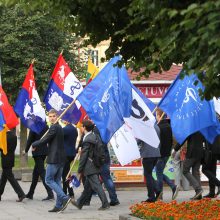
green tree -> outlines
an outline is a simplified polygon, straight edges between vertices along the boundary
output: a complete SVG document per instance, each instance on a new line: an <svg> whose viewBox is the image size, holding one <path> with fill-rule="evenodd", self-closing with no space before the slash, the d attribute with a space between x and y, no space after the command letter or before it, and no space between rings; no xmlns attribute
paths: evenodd
<svg viewBox="0 0 220 220"><path fill-rule="evenodd" d="M2 83L3 87L11 102L13 104L17 97L23 82L29 66L33 58L37 59L34 65L35 76L37 87L40 96L43 96L45 92L59 54L63 50L63 55L71 68L78 78L81 78L82 74L86 72L86 64L83 63L77 54L77 46L78 38L68 31L69 29L65 27L60 28L58 24L62 18L61 16L56 16L52 15L47 12L37 10L25 13L20 4L16 4L15 6L7 8L0 5L0 62Z"/></svg>
<svg viewBox="0 0 220 220"><path fill-rule="evenodd" d="M95 45L103 40L111 39L110 48L106 51L107 59L111 58L115 53L119 53L123 56L124 62L135 69L142 67L146 68L142 74L149 75L151 70L158 72L169 69L172 63L183 63L183 66L187 73L196 72L206 87L204 94L206 98L210 98L214 96L220 97L220 62L219 58L220 52L220 41L219 37L220 31L220 0L211 0L207 1L203 0L169 0L165 1L157 0L89 0L40 0L32 4L27 6L28 10L37 7L42 6L47 9L49 8L58 13L66 16L66 19L72 24L72 30L80 35L89 37L88 43ZM6 3L13 3L13 0L5 0ZM21 0L24 2L30 2L26 0ZM207 73L203 74L204 70Z"/></svg>

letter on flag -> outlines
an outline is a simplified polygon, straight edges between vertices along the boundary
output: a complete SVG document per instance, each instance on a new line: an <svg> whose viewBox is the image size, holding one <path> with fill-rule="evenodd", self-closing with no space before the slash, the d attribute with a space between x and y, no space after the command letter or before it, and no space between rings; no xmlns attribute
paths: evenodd
<svg viewBox="0 0 220 220"><path fill-rule="evenodd" d="M110 60L110 61L99 73L84 89L81 94L77 98L89 116L93 121L96 125L100 132L102 139L107 144L111 138L116 131L124 124L124 117L129 117L130 115L131 98L131 84L128 78L126 68L124 67L119 68L113 64L115 64L121 59L117 56Z"/></svg>
<svg viewBox="0 0 220 220"><path fill-rule="evenodd" d="M80 82L75 76L61 54L60 54L54 70L52 75L50 83L44 98L44 101L46 105L46 108L48 111L53 108L54 109L60 114L68 107L73 100L75 100L78 95L82 92L83 88ZM76 102L65 114L62 118L63 119L72 123L76 124L79 120L81 116L81 113L79 109L80 107L79 103Z"/></svg>
<svg viewBox="0 0 220 220"><path fill-rule="evenodd" d="M0 146L3 152L3 154L7 154L7 148L6 133L8 129L12 129L16 127L17 126L19 122L17 117L12 107L9 103L6 95L1 86L0 87L0 142L2 143Z"/></svg>
<svg viewBox="0 0 220 220"><path fill-rule="evenodd" d="M154 125L156 122L155 118L150 109L148 106L148 104L149 106L151 101L144 97L138 89L134 86L132 86L132 97L131 116L128 118L124 118L125 121L127 125L131 128L131 132L133 133L134 137L141 140L145 142L151 146L157 148L159 145L160 141L156 131L154 127Z"/></svg>
<svg viewBox="0 0 220 220"><path fill-rule="evenodd" d="M178 143L182 143L189 135L197 131L201 131L207 140L212 143L215 137L213 136L206 136L206 132L202 132L204 128L205 129L211 126L217 126L217 121L213 101L201 100L198 91L200 89L205 90L202 84L197 77L195 73L189 76L186 75L182 81L179 74L176 79L172 84L158 105L163 111L167 113L171 120L171 125L173 133ZM195 81L198 81L198 85L194 85Z"/></svg>
<svg viewBox="0 0 220 220"><path fill-rule="evenodd" d="M38 133L38 134L45 128L46 122L46 116L45 111L41 104L41 103L36 87L33 68L33 64L31 64L26 75L26 77L23 83L22 88L19 94L14 107L15 112L19 115L21 122L28 128L32 131Z"/></svg>

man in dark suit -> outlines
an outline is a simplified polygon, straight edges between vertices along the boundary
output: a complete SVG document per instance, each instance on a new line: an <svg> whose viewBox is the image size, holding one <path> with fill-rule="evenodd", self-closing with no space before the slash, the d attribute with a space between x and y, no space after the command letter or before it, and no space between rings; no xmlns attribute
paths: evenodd
<svg viewBox="0 0 220 220"><path fill-rule="evenodd" d="M195 196L190 199L194 200L202 199L202 193L203 191L201 185L200 175L200 171L201 161L203 157L203 143L205 140L201 133L200 132L196 132L192 134L186 139L187 141L187 147L186 158L183 163L183 174L187 179L194 189L195 191ZM172 155L174 158L176 152L178 151L185 142L185 140L181 145L177 144L174 148L175 151ZM192 168L192 174L190 171Z"/></svg>
<svg viewBox="0 0 220 220"><path fill-rule="evenodd" d="M73 190L69 185L66 180L66 177L70 169L70 165L71 163L74 159L76 155L76 147L75 147L78 134L77 129L70 123L66 121L62 121L65 125L64 129L63 127L64 139L64 147L66 154L66 161L64 165L62 176L63 184L63 190L66 195L67 193L67 189L70 197L74 197L74 193Z"/></svg>
<svg viewBox="0 0 220 220"><path fill-rule="evenodd" d="M159 157L155 166L156 170L157 181L156 182L157 195L156 199L162 199L163 187L163 182L164 182L171 188L172 192L172 200L174 200L177 196L179 189L180 188L171 181L168 176L163 173L167 163L171 154L173 140L172 136L172 132L170 124L170 120L165 117L164 116L164 112L158 108L156 112L156 118L158 122L158 126L160 130L160 152L161 156L160 159Z"/></svg>
<svg viewBox="0 0 220 220"><path fill-rule="evenodd" d="M98 209L101 210L105 210L109 208L110 207L105 193L101 185L99 178L100 168L96 167L93 162L94 148L93 150L95 143L96 145L96 135L92 132L94 127L94 125L90 120L86 120L82 122L83 126L83 130L84 136L82 145L82 149L78 170L79 175L80 175L84 174L86 178L85 180L84 189L81 195L77 201L72 200L72 204L78 208L78 209L82 209L82 208L88 200L90 198L92 191L95 191L98 195L102 203L102 206Z"/></svg>
<svg viewBox="0 0 220 220"><path fill-rule="evenodd" d="M62 128L57 121L58 117L56 110L52 109L51 109L48 114L49 121L51 125L47 134L40 140L36 141L32 144L33 149L34 151L36 147L40 147L41 145L48 144L48 156L46 161L47 163L46 174L45 181L48 186L57 194L56 203L53 209L49 210L49 212L58 212L62 211L66 208L70 201L71 200L69 196L68 196L64 193L61 185L61 181L64 164L66 155L65 156L64 143L63 130Z"/></svg>
<svg viewBox="0 0 220 220"><path fill-rule="evenodd" d="M45 171L44 162L46 158L48 151L48 149L47 144L40 145L42 146L37 147L35 151L32 151L32 155L35 163L32 175L32 180L31 185L29 191L26 195L26 198L33 199L34 192L38 182L39 178L40 176L41 178L42 182L47 192L48 196L44 199L42 201L53 199L54 199L54 196L52 191L49 186L45 183ZM47 125L40 134L38 134L32 131L29 132L29 134L26 145L25 152L27 154L33 142L38 140L47 132L48 128L48 126Z"/></svg>
<svg viewBox="0 0 220 220"><path fill-rule="evenodd" d="M15 155L15 151L17 144L17 138L13 131L8 131L7 134L7 147L8 151L6 155L3 154L2 149L1 152L2 173L0 185L0 201L4 190L7 180L9 181L14 190L17 194L18 196L18 200L15 201L20 202L25 198L25 195L17 180L15 178L13 174L12 169L14 167Z"/></svg>
<svg viewBox="0 0 220 220"><path fill-rule="evenodd" d="M203 197L208 198L213 198L217 197L220 193L220 180L216 177L217 161L218 160L220 160L220 135L218 135L215 139L214 143L212 144L208 144L210 143L206 142L208 148L211 152L211 159L210 157L206 164L205 162L202 167L202 172L205 174L209 181L209 193ZM215 193L215 189L217 186L217 193Z"/></svg>

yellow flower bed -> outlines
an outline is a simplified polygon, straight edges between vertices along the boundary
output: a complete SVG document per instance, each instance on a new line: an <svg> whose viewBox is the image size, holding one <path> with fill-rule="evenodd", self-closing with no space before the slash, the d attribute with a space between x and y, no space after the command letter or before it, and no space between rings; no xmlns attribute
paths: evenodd
<svg viewBox="0 0 220 220"><path fill-rule="evenodd" d="M190 201L179 203L178 204L175 200L169 203L167 203L160 201L153 203L141 202L143 203L136 204L130 207L133 216L138 217L142 219L153 220L220 220L220 200L202 199L203 200L194 201Z"/></svg>

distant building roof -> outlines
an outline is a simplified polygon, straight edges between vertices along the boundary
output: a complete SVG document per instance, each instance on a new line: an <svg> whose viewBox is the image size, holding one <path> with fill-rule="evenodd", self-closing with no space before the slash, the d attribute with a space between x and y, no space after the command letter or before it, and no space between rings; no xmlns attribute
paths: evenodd
<svg viewBox="0 0 220 220"><path fill-rule="evenodd" d="M132 70L130 69L128 69L128 73L130 80L132 80L133 83L143 83L144 81L148 83L166 83L170 83L176 78L177 74L181 71L182 67L182 65L177 65L173 64L170 69L171 70L165 71L164 71L161 73L156 73L152 71L149 77L147 78L146 76L142 76L140 80L137 80L136 78L139 74L141 72L132 72Z"/></svg>

